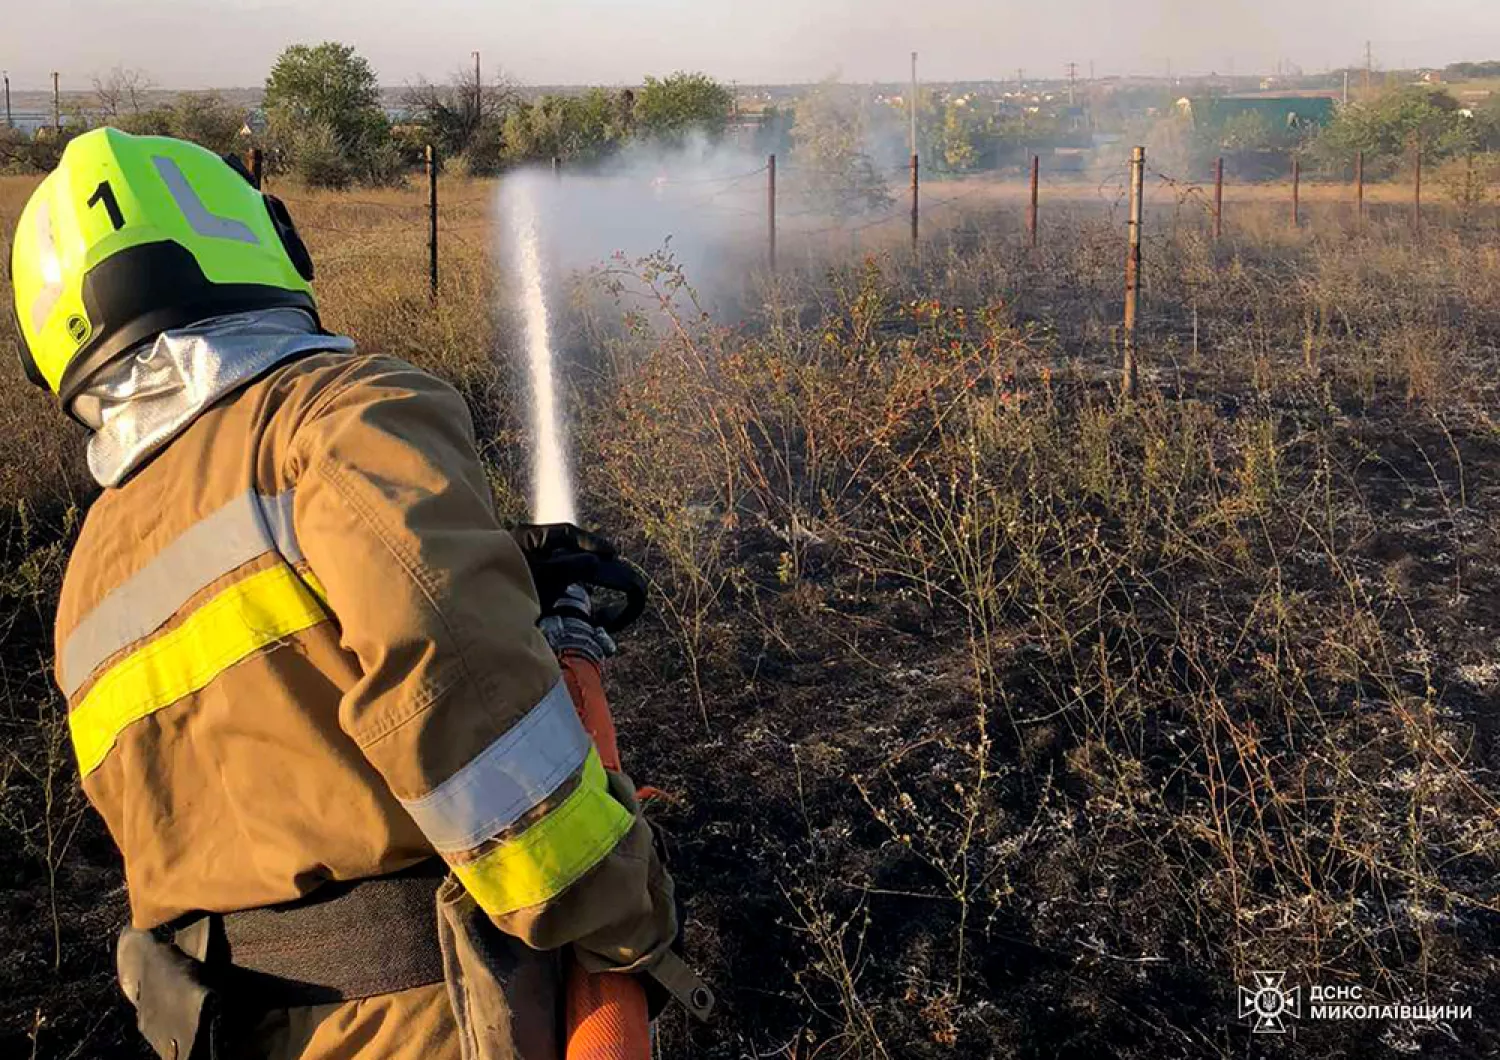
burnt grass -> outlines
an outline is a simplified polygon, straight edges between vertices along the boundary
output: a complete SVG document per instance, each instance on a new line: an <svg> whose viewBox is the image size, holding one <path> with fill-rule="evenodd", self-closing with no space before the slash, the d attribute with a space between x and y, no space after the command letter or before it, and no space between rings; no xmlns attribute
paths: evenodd
<svg viewBox="0 0 1500 1060"><path fill-rule="evenodd" d="M1413 246L1394 229L1356 235L1332 224L1293 241L1247 227L1216 249L1195 228L1151 241L1139 392L1119 396L1119 233L1111 218L1052 219L1054 239L1033 256L1008 217L977 217L932 242L918 267L894 253L765 281L731 313L733 324L660 308L677 275L670 261L642 262L631 287L645 303L607 298L571 330L584 508L653 578L656 607L625 636L607 677L632 777L661 791L650 803L689 914L685 950L719 993L719 1016L704 1028L671 1011L661 1022L661 1055L690 1057L1484 1057L1500 1053L1500 451L1495 374L1500 333L1500 269L1478 239L1440 232ZM112 940L126 913L119 860L96 815L83 805L50 672L50 622L67 546L89 495L74 467L30 484L9 453L3 591L5 701L0 717L0 1056L146 1056L113 981ZM1302 986L1360 984L1377 999L1473 1005L1467 1021L1293 1022L1285 1036L1252 1035L1235 1004L1253 969L1283 969ZM469 396L507 515L524 489L523 438L510 385L431 358ZM650 307L621 324L619 305Z"/></svg>

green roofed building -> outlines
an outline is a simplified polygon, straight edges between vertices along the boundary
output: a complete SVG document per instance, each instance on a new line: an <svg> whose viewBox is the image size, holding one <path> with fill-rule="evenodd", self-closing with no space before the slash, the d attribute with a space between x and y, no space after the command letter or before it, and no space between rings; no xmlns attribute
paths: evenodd
<svg viewBox="0 0 1500 1060"><path fill-rule="evenodd" d="M1179 100L1177 106L1180 112L1191 119L1197 128L1207 131L1220 130L1230 123L1250 115L1257 115L1269 129L1298 131L1325 126L1333 120L1337 105L1335 99L1321 96L1241 96L1186 98Z"/></svg>

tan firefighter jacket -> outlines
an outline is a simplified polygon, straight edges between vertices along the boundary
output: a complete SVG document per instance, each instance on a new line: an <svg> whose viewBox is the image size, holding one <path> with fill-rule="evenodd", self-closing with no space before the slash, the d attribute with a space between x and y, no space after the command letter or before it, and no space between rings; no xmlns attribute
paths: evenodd
<svg viewBox="0 0 1500 1060"><path fill-rule="evenodd" d="M56 677L68 700L70 731L84 786L123 854L134 924L147 929L196 911L228 912L296 899L324 882L391 873L438 852L500 928L541 950L576 942L586 964L596 969L649 964L676 932L670 884L653 852L649 826L616 798L536 623L539 609L523 557L495 517L465 403L450 387L398 360L318 352L281 365L201 413L160 452L92 505L69 564L58 612Z"/></svg>

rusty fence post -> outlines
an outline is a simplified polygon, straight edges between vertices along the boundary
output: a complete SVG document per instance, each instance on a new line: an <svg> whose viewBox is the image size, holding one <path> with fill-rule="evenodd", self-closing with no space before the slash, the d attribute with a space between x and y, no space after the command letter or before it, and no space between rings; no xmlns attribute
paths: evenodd
<svg viewBox="0 0 1500 1060"><path fill-rule="evenodd" d="M1357 213L1357 220L1362 225L1364 220L1365 210L1364 165L1364 152L1361 150L1356 153L1355 170Z"/></svg>
<svg viewBox="0 0 1500 1060"><path fill-rule="evenodd" d="M1292 162L1292 223L1294 228L1300 228L1301 224L1300 205L1300 186L1301 176L1300 159L1294 158Z"/></svg>
<svg viewBox="0 0 1500 1060"><path fill-rule="evenodd" d="M428 179L429 194L429 277L430 297L435 301L438 295L439 278L438 263L438 164L437 151L434 145L428 144L425 149L425 166Z"/></svg>
<svg viewBox="0 0 1500 1060"><path fill-rule="evenodd" d="M264 169L263 150L259 147L252 147L249 152L249 170L254 187L258 190L263 187Z"/></svg>
<svg viewBox="0 0 1500 1060"><path fill-rule="evenodd" d="M910 220L912 249L917 251L919 238L919 155L913 152L910 163L911 201L911 215Z"/></svg>
<svg viewBox="0 0 1500 1060"><path fill-rule="evenodd" d="M1039 172L1040 160L1038 155L1033 155L1031 160L1030 173L1030 194L1027 221L1030 247L1034 249L1038 246Z"/></svg>
<svg viewBox="0 0 1500 1060"><path fill-rule="evenodd" d="M1223 228L1224 160L1222 156L1217 159L1215 167L1214 216L1213 238L1216 243L1222 241Z"/></svg>
<svg viewBox="0 0 1500 1060"><path fill-rule="evenodd" d="M1416 138L1415 151L1414 193L1412 221L1414 234L1420 235L1422 230L1422 189L1424 144L1420 132Z"/></svg>
<svg viewBox="0 0 1500 1060"><path fill-rule="evenodd" d="M1138 146L1133 149L1131 167L1129 230L1129 246L1126 267L1126 285L1124 331L1124 357L1122 381L1122 394L1127 397L1133 395L1137 387L1136 338L1142 259L1141 239L1142 234L1145 158L1145 147Z"/></svg>
<svg viewBox="0 0 1500 1060"><path fill-rule="evenodd" d="M777 157L774 153L768 156L767 171L767 210L768 232L768 258L770 270L774 273L777 265Z"/></svg>

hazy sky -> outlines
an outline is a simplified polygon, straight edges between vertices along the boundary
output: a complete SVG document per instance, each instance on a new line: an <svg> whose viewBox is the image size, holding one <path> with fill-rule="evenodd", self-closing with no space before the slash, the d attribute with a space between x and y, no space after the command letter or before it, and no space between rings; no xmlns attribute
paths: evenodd
<svg viewBox="0 0 1500 1060"><path fill-rule="evenodd" d="M90 76L118 65L143 69L162 87L258 86L281 46L332 38L353 44L371 60L385 85L444 78L478 48L490 72L499 68L525 83L634 82L645 74L699 68L727 81L809 81L838 71L851 80L902 79L913 48L922 53L922 73L935 79L1012 78L1019 66L1038 76L1063 76L1064 63L1076 61L1085 75L1092 60L1100 74L1183 72L1270 70L1283 58L1312 71L1362 61L1364 40L1373 39L1378 66L1438 65L1461 59L1500 58L1500 0L956 0L528 0L406 0L0 0L0 62L19 88L42 88L55 68L70 87L86 88Z"/></svg>

